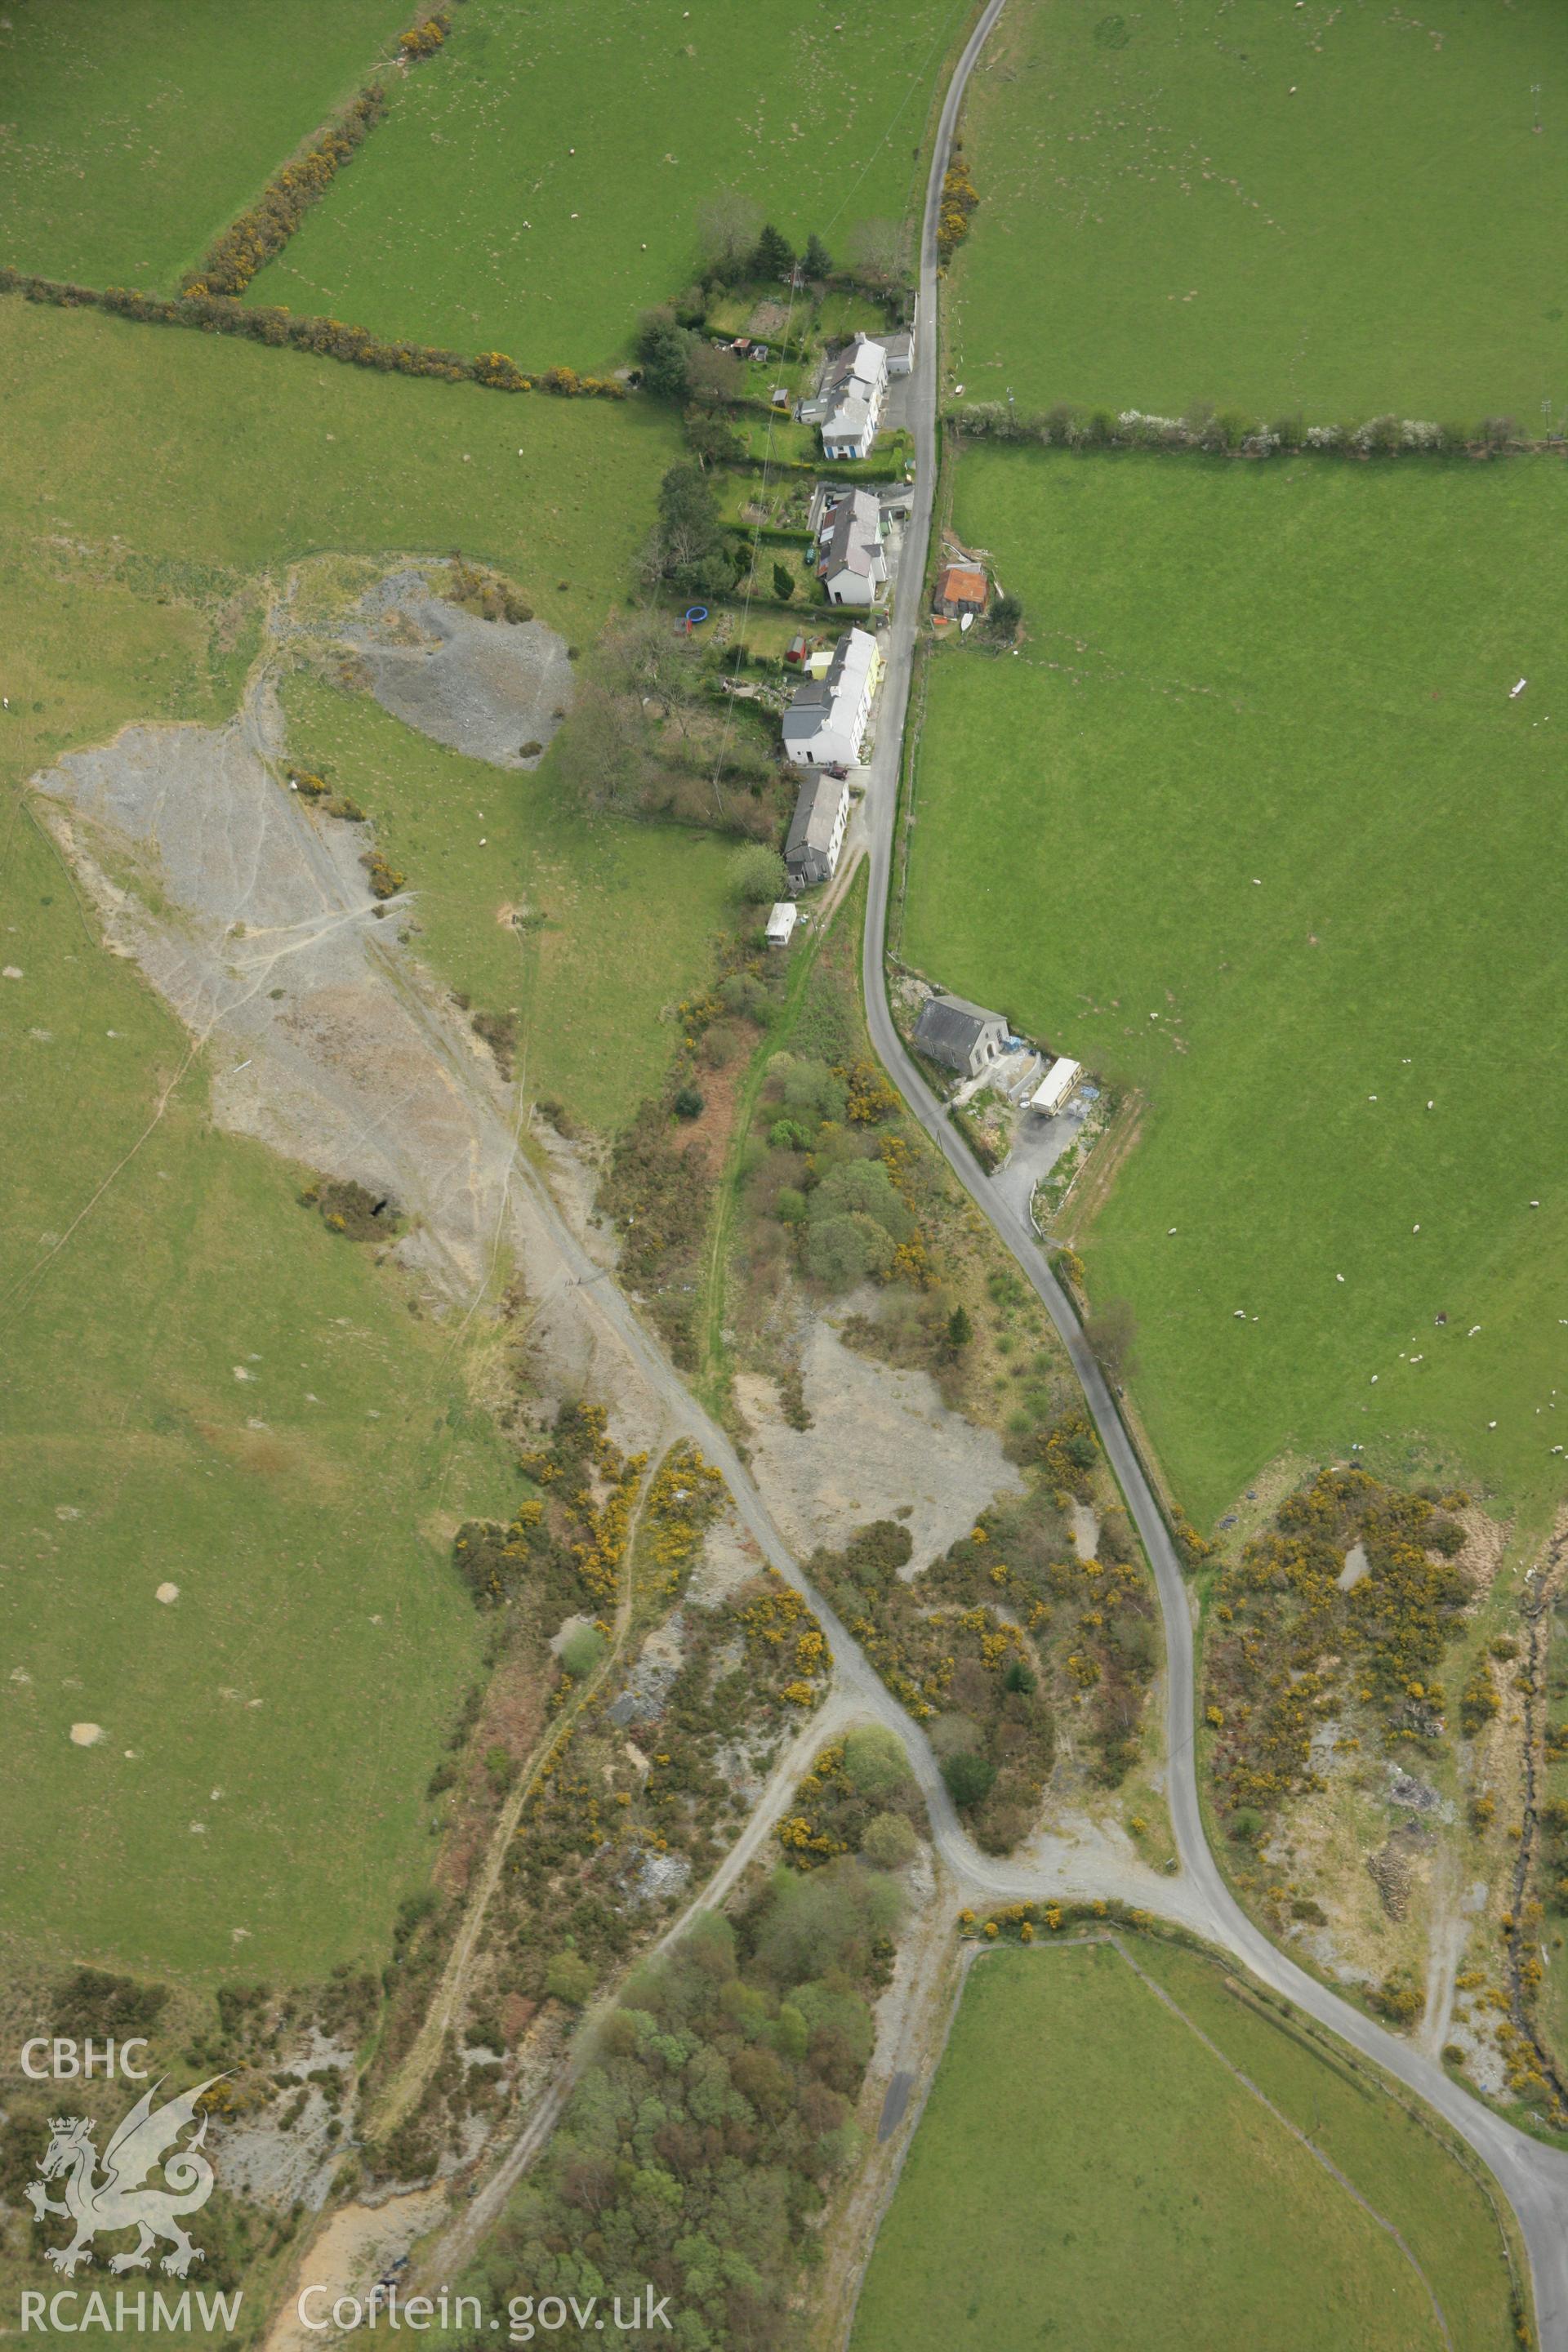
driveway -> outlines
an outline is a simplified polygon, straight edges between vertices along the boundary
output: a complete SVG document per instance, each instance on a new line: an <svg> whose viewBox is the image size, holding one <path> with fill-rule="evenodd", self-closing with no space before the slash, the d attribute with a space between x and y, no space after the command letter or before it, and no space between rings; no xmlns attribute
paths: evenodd
<svg viewBox="0 0 1568 2352"><path fill-rule="evenodd" d="M992 1188L1022 1225L1039 1231L1030 1208L1035 1188L1079 1138L1090 1114L1095 1097L1080 1092L1058 1114L1047 1118L1026 1109L1020 1117L1014 1145L1008 1158L992 1178Z"/></svg>

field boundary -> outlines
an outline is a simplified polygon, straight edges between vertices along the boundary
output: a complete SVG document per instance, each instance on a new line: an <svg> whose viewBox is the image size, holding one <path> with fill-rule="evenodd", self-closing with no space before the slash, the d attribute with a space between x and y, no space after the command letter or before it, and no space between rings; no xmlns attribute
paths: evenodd
<svg viewBox="0 0 1568 2352"><path fill-rule="evenodd" d="M1365 2066L1349 2046L1322 2044L1309 2024L1237 1976L1230 1957L1217 1952L1205 1938L1153 1914L1144 1914L1136 1931L1201 1959L1217 1973L1226 1993L1355 2090L1390 2102L1462 2168L1484 2196L1496 2230L1515 2317L1530 2308L1510 2228L1510 2213L1500 2201L1486 2168L1462 2141L1436 2126L1381 2070ZM1394 2224L1378 2211L1353 2183L1133 1958L1114 1929L1087 1927L1030 1947L1037 1954L1110 1945L1134 1974L1348 2193L1400 2249L1428 2295L1444 2343L1455 2352L1453 2338L1438 2298L1419 2261ZM882 2222L889 2210L949 2047L972 1967L994 1950L1017 1948L1010 1942L961 1942L947 2016L921 2084L916 2086L900 2127L903 2141L889 2172L863 2256L854 2298L837 2328L824 2338L833 2352L847 2352L858 2302Z"/></svg>
<svg viewBox="0 0 1568 2352"><path fill-rule="evenodd" d="M287 161L270 174L254 201L242 208L208 245L201 259L181 276L181 291L210 292L210 280L219 274L227 281L217 290L237 296L254 276L287 247L308 210L326 194L339 172L388 112L384 85L374 77L294 148ZM395 52L384 62L407 68L444 47L452 26L449 5L414 21L397 38Z"/></svg>
<svg viewBox="0 0 1568 2352"><path fill-rule="evenodd" d="M239 337L272 348L287 347L379 373L472 383L510 394L543 391L563 397L595 397L618 401L630 397L630 388L617 377L599 377L556 365L526 372L504 353L489 352L472 356L439 347L379 338L366 329L330 318L243 303L230 296L193 291L174 297L153 296L132 289L94 287L33 275L0 266L0 295L19 294L29 302L68 310L89 308L140 324L165 325Z"/></svg>
<svg viewBox="0 0 1568 2352"><path fill-rule="evenodd" d="M1007 404L988 403L947 409L942 420L955 438L1079 451L1131 451L1250 458L1310 457L1364 462L1375 457L1412 457L1482 459L1511 454L1568 454L1568 436L1557 433L1536 438L1518 434L1513 418L1499 415L1473 422L1441 424L1383 415L1360 422L1310 425L1297 416L1268 424L1233 413L1215 416L1173 419L1131 409L1086 411L1065 403L1047 412L1018 413Z"/></svg>

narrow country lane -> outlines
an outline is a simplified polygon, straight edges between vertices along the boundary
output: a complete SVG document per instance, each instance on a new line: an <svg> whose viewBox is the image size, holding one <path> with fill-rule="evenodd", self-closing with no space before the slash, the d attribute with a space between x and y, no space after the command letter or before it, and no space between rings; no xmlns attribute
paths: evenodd
<svg viewBox="0 0 1568 2352"><path fill-rule="evenodd" d="M936 484L940 327L936 228L942 182L967 81L1006 0L989 0L959 61L941 116L922 220L919 273L920 328L908 414L916 450L916 493L900 565L903 587L889 634L886 678L867 799L871 868L863 960L865 1003L873 1044L889 1076L1046 1306L1078 1371L1095 1424L1154 1570L1163 1618L1168 1667L1168 1799L1184 1880L1173 1884L1167 1906L1246 1961L1258 1976L1429 2101L1489 2163L1511 2200L1524 2231L1532 2269L1541 2343L1552 2352L1568 2352L1568 2156L1529 2138L1458 2087L1439 2066L1342 2001L1270 1944L1232 1897L1207 1844L1198 1796L1194 1740L1194 1665L1191 1605L1173 1544L1101 1371L1031 1229L1002 1202L951 1126L898 1037L888 1002L884 960L901 751ZM960 1877L1001 1895L1023 1891L1016 1874L979 1855L951 1816L936 1821L938 1846Z"/></svg>

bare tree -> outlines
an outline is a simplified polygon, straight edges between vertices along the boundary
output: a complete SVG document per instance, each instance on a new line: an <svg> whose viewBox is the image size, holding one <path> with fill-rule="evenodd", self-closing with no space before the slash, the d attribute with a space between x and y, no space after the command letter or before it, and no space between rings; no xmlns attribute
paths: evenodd
<svg viewBox="0 0 1568 2352"><path fill-rule="evenodd" d="M553 745L553 771L564 787L586 810L628 810L637 806L656 774L652 729L638 701L592 681L580 689L574 709Z"/></svg>
<svg viewBox="0 0 1568 2352"><path fill-rule="evenodd" d="M701 206L698 217L699 242L708 270L721 277L737 278L744 274L764 223L759 207L737 190L728 189L719 191Z"/></svg>
<svg viewBox="0 0 1568 2352"><path fill-rule="evenodd" d="M688 352L685 368L686 383L693 400L710 404L721 404L739 399L744 388L744 373L739 358L730 350L716 350L707 343L698 342Z"/></svg>
<svg viewBox="0 0 1568 2352"><path fill-rule="evenodd" d="M1121 1297L1109 1299L1085 1321L1084 1335L1108 1377L1114 1382L1136 1371L1137 1319L1130 1301Z"/></svg>
<svg viewBox="0 0 1568 2352"><path fill-rule="evenodd" d="M672 625L668 614L651 611L626 615L605 637L599 657L600 679L611 692L634 696L640 703L652 703L662 718L673 718L681 735L688 733L687 714L699 694L698 651L694 639Z"/></svg>
<svg viewBox="0 0 1568 2352"><path fill-rule="evenodd" d="M847 263L850 274L863 284L880 293L908 285L910 270L910 244L907 225L896 220L872 219L858 225L850 234L847 250Z"/></svg>

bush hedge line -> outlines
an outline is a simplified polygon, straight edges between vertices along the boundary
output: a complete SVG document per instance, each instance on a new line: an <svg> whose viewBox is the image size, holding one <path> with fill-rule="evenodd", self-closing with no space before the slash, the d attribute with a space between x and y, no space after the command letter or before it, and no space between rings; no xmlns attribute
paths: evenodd
<svg viewBox="0 0 1568 2352"><path fill-rule="evenodd" d="M312 137L301 152L273 175L258 200L216 236L201 261L181 279L183 293L237 296L292 237L307 210L319 200L387 110L383 86L371 82ZM444 9L415 25L400 37L399 55L405 64L433 54L445 41L450 27L450 13Z"/></svg>
<svg viewBox="0 0 1568 2352"><path fill-rule="evenodd" d="M41 278L0 267L0 294L19 293L26 299L64 308L90 307L133 320L240 336L274 347L286 346L380 372L472 383L506 392L523 393L540 389L561 395L625 399L627 388L619 379L581 375L572 368L552 367L527 373L503 352L485 352L471 358L458 352L401 341L388 341L362 328L334 319L296 314L282 307L244 305L231 297L192 291L169 299L122 288L99 289Z"/></svg>
<svg viewBox="0 0 1568 2352"><path fill-rule="evenodd" d="M325 193L339 171L387 111L382 86L371 84L310 141L303 152L274 174L255 205L238 215L214 241L200 262L181 278L182 292L239 296L260 269L279 253L294 234L305 212Z"/></svg>
<svg viewBox="0 0 1568 2352"><path fill-rule="evenodd" d="M795 473L826 482L835 482L848 487L864 486L869 483L901 483L905 478L904 460L874 464L868 460L855 460L852 472L845 469L843 461L766 457L746 453L727 461L731 470L774 474Z"/></svg>
<svg viewBox="0 0 1568 2352"><path fill-rule="evenodd" d="M1547 446L1521 437L1511 418L1493 415L1476 422L1442 424L1381 415L1359 424L1308 425L1299 415L1267 423L1234 412L1215 412L1202 404L1178 419L1130 409L1116 413L1062 403L1045 412L1018 412L1005 403L974 403L947 410L943 422L962 436L1074 448L1186 450L1251 457L1305 453L1360 458L1401 456L1486 456Z"/></svg>

